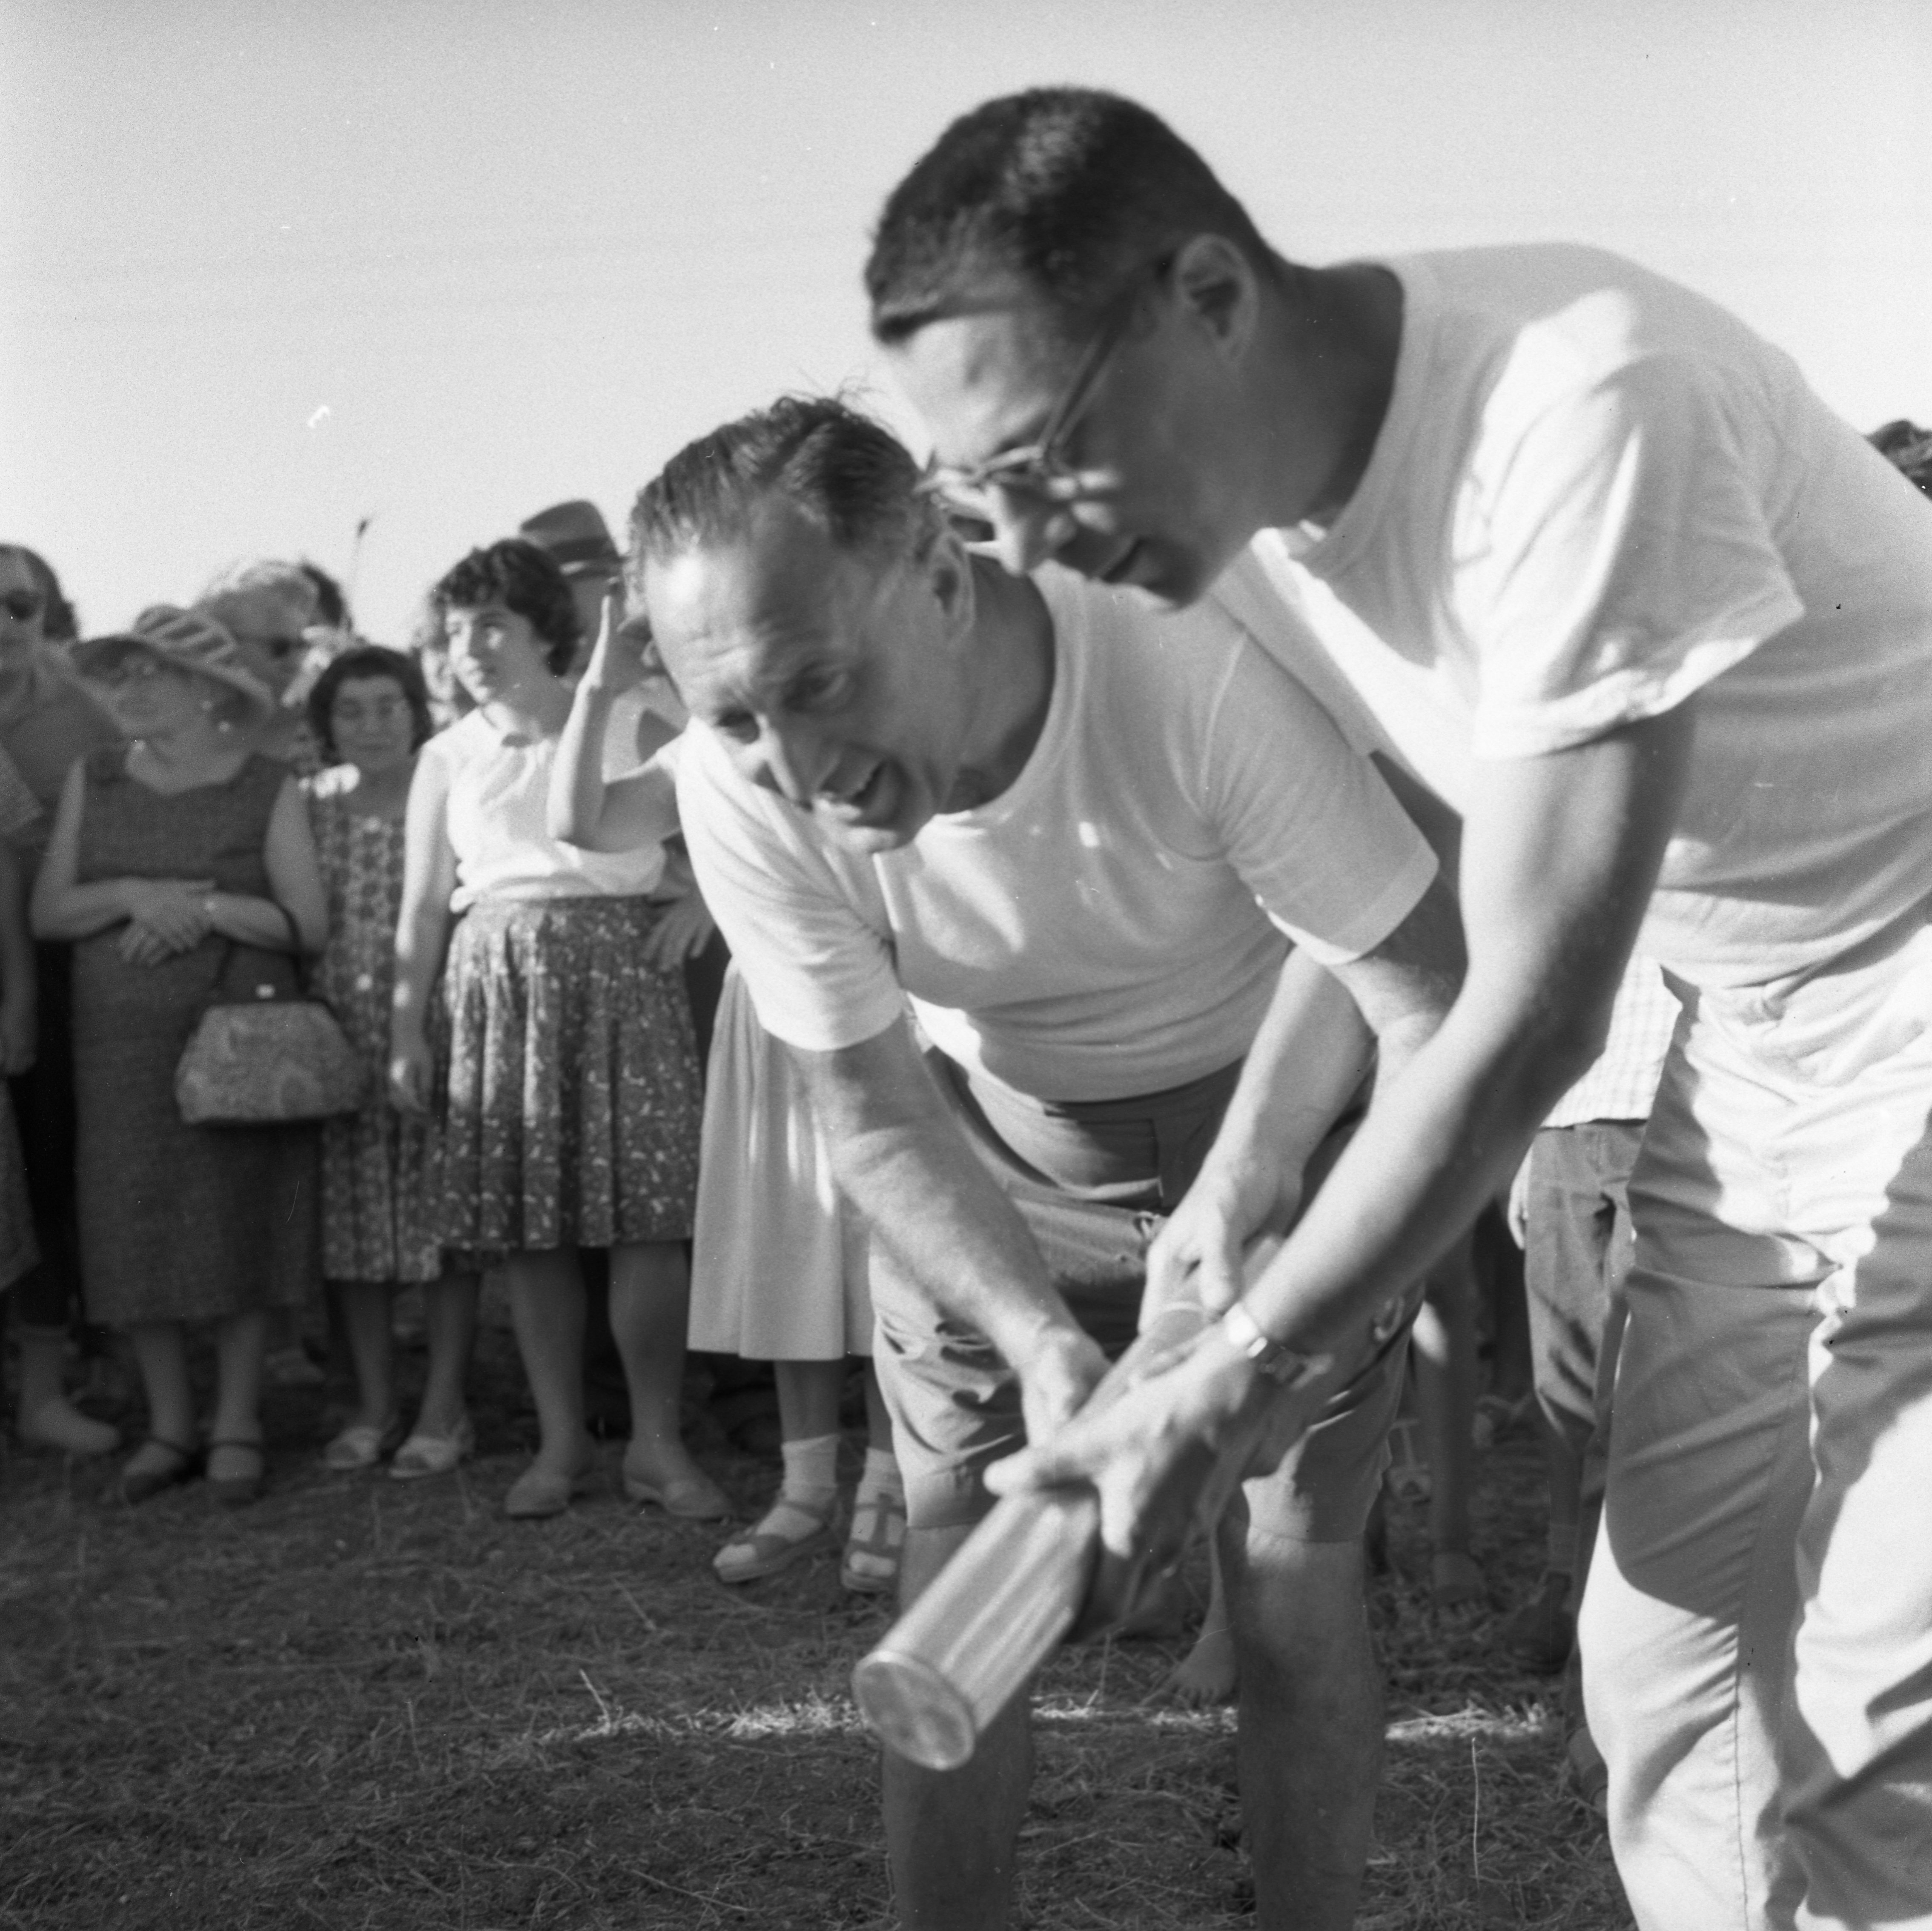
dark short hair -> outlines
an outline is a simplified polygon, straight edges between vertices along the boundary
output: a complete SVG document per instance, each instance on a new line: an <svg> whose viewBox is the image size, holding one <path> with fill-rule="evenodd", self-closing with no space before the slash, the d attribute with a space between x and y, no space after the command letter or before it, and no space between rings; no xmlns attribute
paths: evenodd
<svg viewBox="0 0 1932 1931"><path fill-rule="evenodd" d="M50 565L35 551L24 544L0 541L0 553L10 554L21 559L43 598L41 633L48 641L68 645L76 640L79 633L76 613L64 595L58 577Z"/></svg>
<svg viewBox="0 0 1932 1931"><path fill-rule="evenodd" d="M1276 259L1240 202L1228 193L1201 157L1149 109L1116 94L1087 88L1040 88L988 101L953 122L887 198L864 274L874 337L887 346L908 339L928 322L967 309L987 280L1010 274L1043 300L1067 338L1084 336L1132 274L1199 232L1219 233L1240 247L1263 274L1274 276Z"/></svg>
<svg viewBox="0 0 1932 1931"><path fill-rule="evenodd" d="M528 621L546 646L545 662L553 675L560 676L569 667L582 637L581 625L569 583L553 559L541 547L521 538L510 537L472 550L436 583L430 593L430 602L439 613L453 607L474 609L497 601Z"/></svg>
<svg viewBox="0 0 1932 1931"><path fill-rule="evenodd" d="M1924 428L1909 419L1901 418L1887 423L1870 433L1868 439L1922 492L1932 497L1932 429Z"/></svg>
<svg viewBox="0 0 1932 1931"><path fill-rule="evenodd" d="M637 497L629 520L631 589L640 596L644 563L742 537L759 507L775 496L788 502L842 550L890 557L922 552L943 524L932 500L917 490L920 468L904 446L883 426L833 397L787 397L711 432L680 451Z"/></svg>
<svg viewBox="0 0 1932 1931"><path fill-rule="evenodd" d="M425 678L415 657L384 646L369 644L354 647L332 658L319 676L307 699L306 712L310 730L331 761L340 757L332 733L332 709L342 685L351 680L381 677L392 679L400 687L410 706L412 718L412 749L418 748L433 734L434 726Z"/></svg>

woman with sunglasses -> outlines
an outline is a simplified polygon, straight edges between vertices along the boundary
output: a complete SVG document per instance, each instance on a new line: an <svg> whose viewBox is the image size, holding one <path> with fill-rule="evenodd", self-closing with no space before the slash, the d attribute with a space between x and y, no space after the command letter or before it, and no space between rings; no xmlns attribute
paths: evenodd
<svg viewBox="0 0 1932 1931"><path fill-rule="evenodd" d="M4 1297L15 1325L20 1360L19 1438L29 1447L92 1456L112 1453L120 1442L116 1430L81 1412L66 1394L66 1354L83 1311L75 1201L70 947L45 941L34 946L33 1035L14 1038L25 1025L18 975L6 994L14 1022L8 1028L5 1071L26 1162L32 1219L43 1263ZM0 544L0 791L6 794L7 837L30 890L68 771L77 758L119 740L118 727L80 680L61 645L73 637L75 618L54 571L38 554L20 544Z"/></svg>
<svg viewBox="0 0 1932 1931"><path fill-rule="evenodd" d="M214 999L284 995L293 990L293 955L319 950L326 934L326 904L302 797L287 769L251 750L248 735L274 701L231 637L204 616L161 606L144 613L130 632L77 646L76 665L102 690L128 742L92 753L70 772L32 904L37 934L75 942L74 1054L78 1107L78 1196L91 1312L130 1333L148 1400L149 1436L123 1469L122 1495L140 1502L200 1468L203 1446L187 1358L188 1324L213 1324L218 1362L216 1399L206 1456L209 1488L224 1503L253 1501L266 1472L259 1405L269 1310L301 1306L318 1284L316 1135L307 1126L195 1126L183 1122L174 1096L175 1069L202 1014Z"/></svg>

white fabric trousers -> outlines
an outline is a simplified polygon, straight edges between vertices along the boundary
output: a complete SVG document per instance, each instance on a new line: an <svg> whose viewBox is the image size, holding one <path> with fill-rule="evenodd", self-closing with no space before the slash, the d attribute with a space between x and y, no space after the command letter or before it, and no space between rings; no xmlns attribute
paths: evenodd
<svg viewBox="0 0 1932 1931"><path fill-rule="evenodd" d="M1607 1495L1580 1630L1589 1724L1610 1768L1610 1825L1617 1863L1642 1931L1932 1926L1932 931L1920 925L1795 986L1714 994L1672 984L1686 1003L1629 1195L1638 1240L1615 1399Z"/></svg>

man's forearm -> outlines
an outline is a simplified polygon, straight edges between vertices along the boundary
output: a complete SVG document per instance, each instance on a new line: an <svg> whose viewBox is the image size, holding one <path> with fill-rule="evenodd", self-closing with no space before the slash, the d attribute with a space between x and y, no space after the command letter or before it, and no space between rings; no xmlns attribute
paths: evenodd
<svg viewBox="0 0 1932 1931"><path fill-rule="evenodd" d="M873 1238L944 1311L985 1333L1010 1364L1023 1369L1042 1342L1078 1333L1077 1324L1050 1280L1042 1255L1018 1214L974 1153L902 1027L837 1054L798 1053L841 1188L865 1219Z"/></svg>

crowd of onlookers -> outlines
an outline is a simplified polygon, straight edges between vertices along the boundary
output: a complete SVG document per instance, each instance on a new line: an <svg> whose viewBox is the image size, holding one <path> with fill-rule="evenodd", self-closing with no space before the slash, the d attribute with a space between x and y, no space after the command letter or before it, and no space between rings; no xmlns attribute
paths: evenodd
<svg viewBox="0 0 1932 1931"><path fill-rule="evenodd" d="M772 1510L718 1552L720 1576L742 1581L842 1545L848 1587L890 1588L904 1519L889 1426L867 1373L873 1445L848 1511L838 1490L839 1410L850 1358L870 1349L863 1240L840 1207L784 1057L764 1036L718 947L680 844L668 760L683 712L661 677L573 726L573 703L620 562L595 508L565 504L460 560L433 586L407 650L360 638L338 583L313 564L260 561L226 571L189 606L149 607L124 633L82 638L53 569L25 547L0 546L0 964L11 1113L0 1158L0 1274L19 1353L18 1434L30 1446L100 1457L124 1445L68 1392L75 1336L124 1334L143 1392L146 1429L121 1463L118 1492L133 1504L194 1478L225 1503L252 1501L264 1484L261 1394L273 1361L302 1373L302 1312L326 1303L338 1351L352 1364L354 1400L321 1456L329 1468L417 1480L446 1475L476 1449L464 1392L485 1276L507 1300L536 1414L540 1445L503 1504L514 1517L560 1513L589 1476L585 1336L620 1366L630 1414L622 1483L631 1498L684 1518L724 1520L730 1504L680 1439L680 1399L688 1324L700 1346L776 1360L786 1481ZM360 1105L320 1120L189 1125L176 1099L176 1069L205 1013L222 1003L320 996L364 1066ZM418 1293L428 1372L413 1415L401 1409L393 1346L397 1294ZM552 831L569 787L609 824L573 843ZM189 1348L205 1331L213 1340L212 1402L198 1399ZM701 1019L718 1018L706 1110L692 996Z"/></svg>

